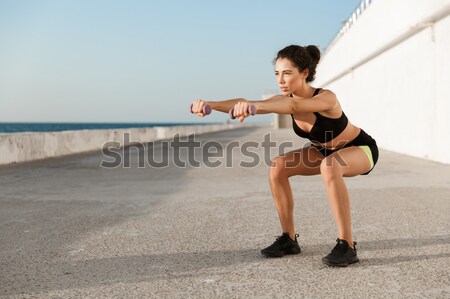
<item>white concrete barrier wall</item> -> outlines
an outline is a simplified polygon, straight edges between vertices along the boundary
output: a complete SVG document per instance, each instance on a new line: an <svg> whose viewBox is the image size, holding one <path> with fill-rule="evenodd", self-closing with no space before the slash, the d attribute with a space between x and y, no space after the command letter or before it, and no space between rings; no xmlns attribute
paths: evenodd
<svg viewBox="0 0 450 299"><path fill-rule="evenodd" d="M117 142L124 146L130 145L137 142L144 143L164 139L170 139L175 135L186 136L192 134L201 134L225 130L235 129L242 126L233 124L219 124L213 125L177 126L166 127L138 128L107 130L82 130L72 131L50 132L16 133L0 134L0 165L36 160L79 153L91 151L99 151L104 147L107 142ZM124 145L124 136L128 132L130 142Z"/></svg>
<svg viewBox="0 0 450 299"><path fill-rule="evenodd" d="M375 0L358 20L324 55L318 67L316 85L331 89L336 93L346 113L354 124L363 128L376 139L380 147L401 153L445 163L450 163L450 84L450 5L450 0ZM394 44L375 56L371 54L389 43ZM405 33L419 27L423 27L415 33L403 39ZM440 17L438 21L429 22L432 15ZM363 61L367 57L372 57L367 61ZM398 43L391 43L397 39Z"/></svg>

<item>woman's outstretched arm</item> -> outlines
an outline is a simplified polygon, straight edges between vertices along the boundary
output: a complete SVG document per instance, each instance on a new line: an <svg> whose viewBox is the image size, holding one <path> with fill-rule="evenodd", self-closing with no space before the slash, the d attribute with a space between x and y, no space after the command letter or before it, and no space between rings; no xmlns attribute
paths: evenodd
<svg viewBox="0 0 450 299"><path fill-rule="evenodd" d="M192 107L192 113L194 113L200 116L204 116L203 113L203 106L208 105L210 106L212 110L214 110L222 112L227 113L232 109L234 108L237 103L250 103L272 101L277 100L274 98L270 98L265 100L259 101L250 101L243 98L235 98L237 99L232 99L220 101L213 101L197 100L193 102Z"/></svg>
<svg viewBox="0 0 450 299"><path fill-rule="evenodd" d="M269 113L286 114L293 114L297 112L318 112L328 110L335 108L338 103L337 99L334 93L327 90L311 98L290 97L279 95L274 96L266 100L260 101L238 101L233 108L233 115L242 122L246 117L250 116L248 108L251 105L255 106L256 110L256 114L265 114Z"/></svg>
<svg viewBox="0 0 450 299"><path fill-rule="evenodd" d="M292 114L298 112L316 112L328 110L336 107L338 102L336 96L332 91L325 90L312 98L295 98L286 96L278 95L269 98L265 100L254 101L247 100L243 98L239 98L221 101L212 101L196 100L192 105L192 112L200 116L204 116L203 111L203 107L206 105L210 105L213 110L219 111L227 113L232 109L234 109L234 116L238 118L242 121L244 118L249 116L248 112L248 108L251 104L255 106L257 114L277 113L278 114Z"/></svg>
<svg viewBox="0 0 450 299"><path fill-rule="evenodd" d="M220 101L206 101L205 103L211 106L212 109L218 111L222 112L227 113L234 107L236 103L241 102L249 102L249 101L243 98L235 98L237 99L232 99Z"/></svg>
<svg viewBox="0 0 450 299"><path fill-rule="evenodd" d="M333 109L338 104L337 99L334 93L327 90L311 98L294 98L285 96L277 95L272 97L267 100L263 101L248 101L255 106L257 114L278 113L276 114L292 114L298 112L316 112L328 110Z"/></svg>

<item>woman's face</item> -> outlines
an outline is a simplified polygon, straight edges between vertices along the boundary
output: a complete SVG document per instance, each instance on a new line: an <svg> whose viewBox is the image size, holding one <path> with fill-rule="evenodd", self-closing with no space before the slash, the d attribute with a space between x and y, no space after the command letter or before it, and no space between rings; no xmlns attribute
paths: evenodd
<svg viewBox="0 0 450 299"><path fill-rule="evenodd" d="M288 58L278 58L275 63L275 74L277 82L283 95L287 96L302 88L306 83L306 79L309 72L306 70L300 73L299 71L292 63Z"/></svg>

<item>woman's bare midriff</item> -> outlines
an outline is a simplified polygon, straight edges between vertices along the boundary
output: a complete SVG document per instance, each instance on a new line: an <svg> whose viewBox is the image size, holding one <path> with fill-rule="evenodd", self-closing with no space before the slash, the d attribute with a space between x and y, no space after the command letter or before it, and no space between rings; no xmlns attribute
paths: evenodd
<svg viewBox="0 0 450 299"><path fill-rule="evenodd" d="M333 150L341 148L346 144L356 138L359 134L361 129L348 122L347 126L346 127L337 137L330 141L325 143L312 142L313 145L320 147L324 147L328 149Z"/></svg>

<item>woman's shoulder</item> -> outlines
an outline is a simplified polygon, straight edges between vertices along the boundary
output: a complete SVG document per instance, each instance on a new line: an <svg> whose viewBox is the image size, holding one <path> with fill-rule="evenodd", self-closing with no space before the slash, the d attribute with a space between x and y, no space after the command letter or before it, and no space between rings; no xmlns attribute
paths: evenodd
<svg viewBox="0 0 450 299"><path fill-rule="evenodd" d="M317 95L325 95L332 96L336 97L336 94L332 91L330 89L320 88L315 88L318 90Z"/></svg>
<svg viewBox="0 0 450 299"><path fill-rule="evenodd" d="M338 115L342 113L341 105L340 104L335 93L332 91L328 89L320 89L316 96L320 96L320 100L325 101L329 103L328 108L320 111L317 111L321 114L328 117Z"/></svg>
<svg viewBox="0 0 450 299"><path fill-rule="evenodd" d="M329 89L317 88L316 91L315 96L312 98L320 96L320 100L322 101L326 101L334 104L336 104L331 106L335 106L339 102L335 93Z"/></svg>

